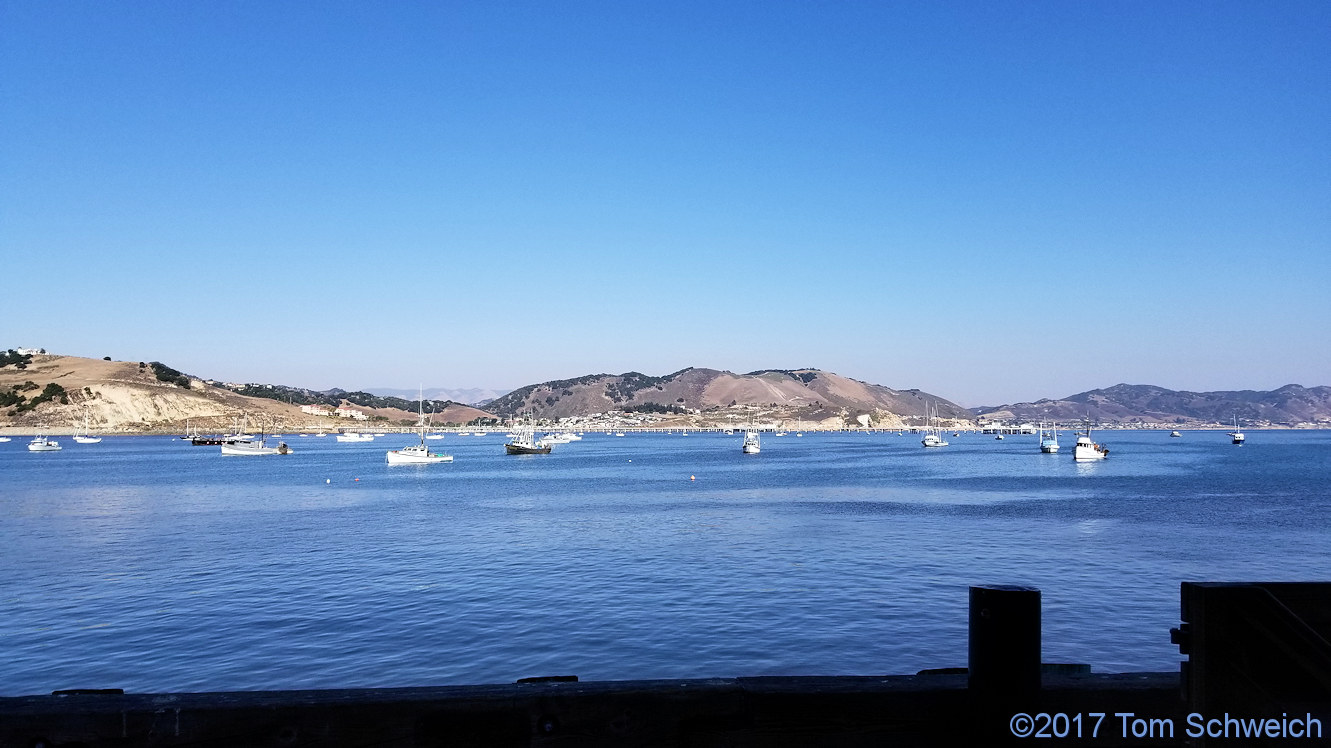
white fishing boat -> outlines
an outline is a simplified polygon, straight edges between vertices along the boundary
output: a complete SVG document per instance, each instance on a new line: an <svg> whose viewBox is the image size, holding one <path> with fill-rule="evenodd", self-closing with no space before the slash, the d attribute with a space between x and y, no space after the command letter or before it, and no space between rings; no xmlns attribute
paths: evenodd
<svg viewBox="0 0 1331 748"><path fill-rule="evenodd" d="M1090 423L1088 419L1085 423L1085 432L1078 435L1074 449L1074 461L1093 461L1105 459L1109 451L1107 447L1092 441Z"/></svg>
<svg viewBox="0 0 1331 748"><path fill-rule="evenodd" d="M1050 428L1046 429L1043 423L1040 424L1039 431L1039 445L1041 453L1053 454L1058 452L1060 448L1057 437L1056 423L1051 423Z"/></svg>
<svg viewBox="0 0 1331 748"><path fill-rule="evenodd" d="M89 429L89 416L85 408L83 423L83 427L81 433L73 436L75 442L83 444L90 444L99 443L103 438L91 435Z"/></svg>
<svg viewBox="0 0 1331 748"><path fill-rule="evenodd" d="M1238 428L1236 413L1234 419L1234 431L1229 434L1231 438L1231 443L1235 445L1240 445L1244 443L1245 439L1245 434Z"/></svg>
<svg viewBox="0 0 1331 748"><path fill-rule="evenodd" d="M941 427L938 423L938 418L935 404L932 414L928 404L926 404L926 423L927 421L926 433L921 442L923 446L928 448L937 447L946 447L949 443L942 437Z"/></svg>
<svg viewBox="0 0 1331 748"><path fill-rule="evenodd" d="M12 438L5 436L0 436L0 443L10 442Z"/></svg>
<svg viewBox="0 0 1331 748"><path fill-rule="evenodd" d="M761 447L759 433L754 430L747 430L744 435L742 445L742 454L759 454ZM778 454L782 451L778 449Z"/></svg>
<svg viewBox="0 0 1331 748"><path fill-rule="evenodd" d="M1176 430L1172 430L1169 436L1172 438L1176 438L1181 437L1181 433Z"/></svg>
<svg viewBox="0 0 1331 748"><path fill-rule="evenodd" d="M45 434L38 434L28 443L27 450L34 452L60 451L62 448L57 441L50 439Z"/></svg>

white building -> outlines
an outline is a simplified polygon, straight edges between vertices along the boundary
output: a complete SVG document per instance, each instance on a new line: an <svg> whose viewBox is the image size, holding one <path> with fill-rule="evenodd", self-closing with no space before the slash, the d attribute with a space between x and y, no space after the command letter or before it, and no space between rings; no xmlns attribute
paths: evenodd
<svg viewBox="0 0 1331 748"><path fill-rule="evenodd" d="M350 418L356 420L367 420L370 418L361 411L342 404L334 411L337 416L344 418Z"/></svg>

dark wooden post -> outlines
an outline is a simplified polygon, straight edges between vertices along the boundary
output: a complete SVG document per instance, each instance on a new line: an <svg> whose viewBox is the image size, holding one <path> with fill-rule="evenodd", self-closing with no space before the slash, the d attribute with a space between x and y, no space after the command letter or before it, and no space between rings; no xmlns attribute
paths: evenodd
<svg viewBox="0 0 1331 748"><path fill-rule="evenodd" d="M1040 591L1036 587L992 585L970 587L969 636L969 686L973 693L986 700L1010 701L1034 697L1041 688L1041 644Z"/></svg>

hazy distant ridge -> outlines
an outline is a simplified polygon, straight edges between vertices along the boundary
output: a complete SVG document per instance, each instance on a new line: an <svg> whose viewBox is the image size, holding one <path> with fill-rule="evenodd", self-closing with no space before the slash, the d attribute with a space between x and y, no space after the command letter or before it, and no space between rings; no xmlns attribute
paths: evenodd
<svg viewBox="0 0 1331 748"><path fill-rule="evenodd" d="M453 389L437 388L425 388L424 397L428 400L445 400L479 407L507 394L510 390L479 388L467 388ZM365 391L376 395L401 398L407 400L415 401L418 397L418 390L410 389L375 387L365 388Z"/></svg>
<svg viewBox="0 0 1331 748"><path fill-rule="evenodd" d="M1331 425L1331 387L1323 386L1312 387L1290 384L1271 391L1248 390L1203 392L1175 391L1152 385L1117 384L1111 387L1088 391L1057 400L1043 399L1039 401L973 409L976 415L992 420L1023 421L1055 420L1069 422L1088 417L1102 423L1226 424L1236 417L1247 426L1266 424L1288 426L1303 424Z"/></svg>

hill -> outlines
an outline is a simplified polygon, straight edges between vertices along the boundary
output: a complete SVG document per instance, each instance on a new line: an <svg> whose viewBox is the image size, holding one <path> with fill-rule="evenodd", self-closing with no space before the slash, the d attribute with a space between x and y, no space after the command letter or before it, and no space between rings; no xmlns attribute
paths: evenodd
<svg viewBox="0 0 1331 748"><path fill-rule="evenodd" d="M1230 424L1235 416L1246 426L1331 425L1331 387L1321 386L1310 388L1291 383L1273 391L1254 391L1250 390L1203 392L1175 391L1151 385L1118 384L1108 388L1092 390L1057 400L1047 400L973 409L976 415L989 420L1031 422L1046 420L1073 422L1088 416L1099 423L1131 424L1135 423L1189 426Z"/></svg>
<svg viewBox="0 0 1331 748"><path fill-rule="evenodd" d="M897 390L814 369L764 370L743 374L693 367L662 376L650 376L635 371L622 374L594 374L572 379L550 381L519 388L487 404L487 411L508 417L524 413L547 419L584 416L625 409L653 412L707 412L731 408L762 407L776 410L781 418L811 422L856 422L859 416L867 416L880 426L895 427L919 422L924 417L926 404L936 405L942 418L969 423L974 416L965 408L920 390Z"/></svg>
<svg viewBox="0 0 1331 748"><path fill-rule="evenodd" d="M316 402L353 405L378 423L416 422L416 405L403 400L378 399L366 393L312 394L308 391L274 385L224 385L180 372L159 362L126 362L44 354L21 357L4 354L0 368L0 425L31 431L39 428L60 431L80 427L86 412L93 430L131 432L157 430L182 430L189 424L203 431L228 429L234 419L246 414L252 423L263 420L282 425L332 429L355 423L346 419L311 415L301 412L300 404ZM482 411L453 403L435 403L434 423L463 423L490 415Z"/></svg>

